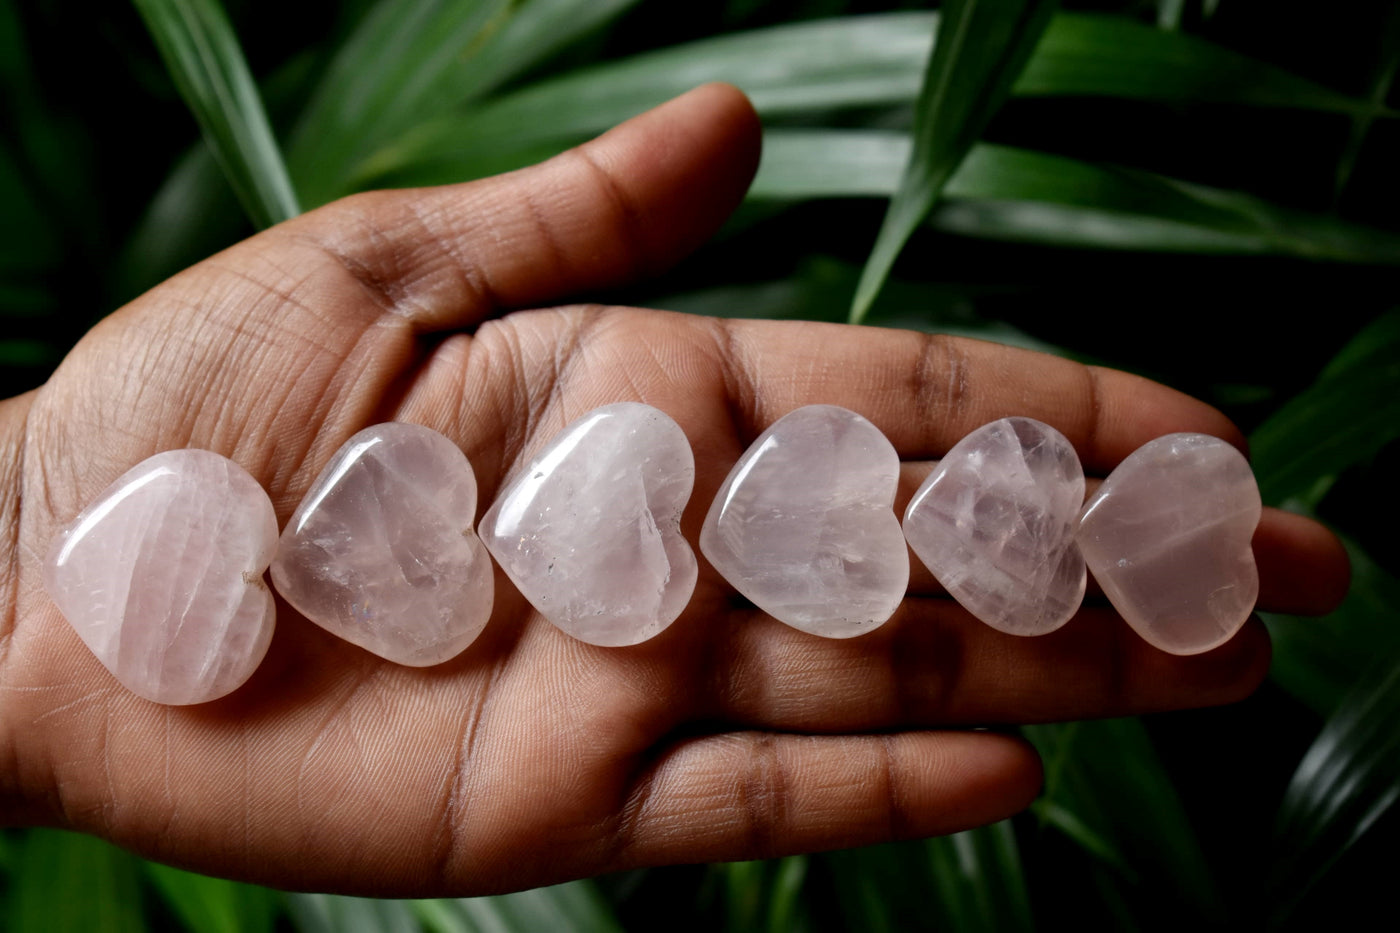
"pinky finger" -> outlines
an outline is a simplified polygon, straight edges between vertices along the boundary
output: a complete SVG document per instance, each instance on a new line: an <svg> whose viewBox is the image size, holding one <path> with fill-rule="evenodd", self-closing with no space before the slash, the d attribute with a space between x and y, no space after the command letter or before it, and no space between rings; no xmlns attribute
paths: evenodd
<svg viewBox="0 0 1400 933"><path fill-rule="evenodd" d="M815 736L741 731L688 740L670 750L642 776L633 790L622 832L618 834L617 868L663 863L744 860L849 847L956 832L1009 817L1028 806L1040 789L1042 774L1038 756L1025 741L1005 735L971 732L926 732L855 736Z"/></svg>

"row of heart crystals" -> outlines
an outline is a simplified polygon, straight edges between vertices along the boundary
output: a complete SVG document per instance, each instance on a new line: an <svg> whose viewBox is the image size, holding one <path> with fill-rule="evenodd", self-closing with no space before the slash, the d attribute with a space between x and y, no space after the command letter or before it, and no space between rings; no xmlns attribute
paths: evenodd
<svg viewBox="0 0 1400 933"><path fill-rule="evenodd" d="M1144 640L1164 651L1185 656L1210 650L1231 638L1251 614L1258 594L1258 575L1250 542L1261 517L1261 497L1248 463L1236 449L1220 439L1200 434L1170 434L1147 443L1121 462L1085 503L1085 478L1072 444L1054 428L1029 418L1005 418L971 432L947 453L911 500L903 523L909 544L946 590L975 616L996 629L1015 635L1042 635L1063 626L1080 607L1090 570L1113 606Z"/></svg>
<svg viewBox="0 0 1400 933"><path fill-rule="evenodd" d="M432 666L458 654L480 634L491 614L494 593L490 553L526 599L560 629L587 643L620 647L650 639L681 615L696 585L698 564L679 527L696 473L690 444L672 418L644 404L621 403L596 409L568 426L504 489L473 533L478 489L469 462L452 441L424 427L396 423L373 426L349 439L318 477L279 537L267 494L238 465L206 450L158 453L123 476L58 535L46 565L45 584L55 603L98 658L134 693L168 705L204 702L229 693L252 675L270 644L276 608L261 576L270 563L277 591L303 615L338 636L401 665ZM868 420L846 409L818 404L793 411L764 432L734 466L713 502L701 531L700 547L715 569L756 606L789 625L824 637L853 637L884 624L905 597L910 573L906 539L946 590L976 616L999 630L1027 636L1052 631L1075 614L1086 588L1086 561L1112 603L1145 640L1183 655L1206 650L1231 637L1252 610L1258 582L1249 543L1260 509L1252 473L1234 448L1204 435L1173 435L1153 441L1126 459L1084 505L1084 478L1071 444L1054 429L1027 418L1008 418L982 427L950 450L913 497L901 526L892 509L900 476L900 461L891 443Z"/></svg>

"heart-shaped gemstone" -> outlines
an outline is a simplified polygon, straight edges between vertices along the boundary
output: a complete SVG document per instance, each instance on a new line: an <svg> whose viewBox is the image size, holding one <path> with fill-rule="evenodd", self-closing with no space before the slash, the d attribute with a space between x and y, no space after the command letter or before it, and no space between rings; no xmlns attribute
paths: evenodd
<svg viewBox="0 0 1400 933"><path fill-rule="evenodd" d="M742 594L773 617L805 632L840 639L867 633L887 621L903 599L908 583L908 552L898 519L892 511L900 469L898 454L876 426L854 412L832 405L813 405L793 411L770 426L734 465L712 505L701 532L700 547L714 568Z"/></svg>
<svg viewBox="0 0 1400 933"><path fill-rule="evenodd" d="M271 575L278 592L303 615L332 633L395 663L413 666L435 665L460 653L480 634L490 617L495 589L490 558L472 529L477 501L476 479L467 458L453 442L426 426L387 422L360 431L341 447L313 484L285 528Z"/></svg>
<svg viewBox="0 0 1400 933"><path fill-rule="evenodd" d="M1249 464L1235 448L1220 439L1200 434L1172 434L1151 441L1123 460L1085 505L1078 535L1079 545L1089 568L1116 609L1145 640L1161 650L1180 655L1196 654L1220 645L1234 635L1250 615L1258 595L1259 579L1250 541L1261 517L1261 498Z"/></svg>
<svg viewBox="0 0 1400 933"><path fill-rule="evenodd" d="M277 546L277 522L270 499L256 481L235 463L211 451L188 449L157 453L122 475L64 529L54 542L44 568L44 588L84 642L123 685L144 698L170 705L196 704L224 696L246 682L265 655L274 627L276 606L262 576Z"/></svg>
<svg viewBox="0 0 1400 933"><path fill-rule="evenodd" d="M1015 635L1039 635L1058 629L1077 611L1086 589L1085 563L1073 541L1084 498L1085 480L1077 455L1068 440L1054 428L1033 419L1014 416L987 424L963 438L948 452L913 497L904 517L904 532L913 550L950 594L972 614L995 629Z"/></svg>
<svg viewBox="0 0 1400 933"><path fill-rule="evenodd" d="M697 562L678 526L694 482L694 459L685 434L669 416L651 406L627 401L596 409L566 427L508 486L483 517L480 533L489 550L529 602L560 629L583 642L607 646L634 645L655 636L677 618L690 599L697 577Z"/></svg>

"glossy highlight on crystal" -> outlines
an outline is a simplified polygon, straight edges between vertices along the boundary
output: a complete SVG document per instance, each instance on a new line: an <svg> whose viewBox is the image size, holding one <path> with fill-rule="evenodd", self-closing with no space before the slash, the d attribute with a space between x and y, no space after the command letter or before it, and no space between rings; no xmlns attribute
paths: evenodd
<svg viewBox="0 0 1400 933"><path fill-rule="evenodd" d="M171 705L199 704L229 694L250 677L266 653L275 625L275 605L262 576L277 547L277 524L271 501L255 480L236 463L211 451L188 449L157 453L122 475L73 520L54 541L44 568L45 589L86 645L125 687L148 700Z"/></svg>
<svg viewBox="0 0 1400 933"><path fill-rule="evenodd" d="M1252 612L1260 586L1251 540L1262 514L1259 490L1245 457L1224 441L1204 434L1172 434L1151 441L1123 460L1085 505L1078 534L1079 546L1092 573L1115 608L1144 639L1161 650L1180 655L1200 653L1224 643L1236 633Z"/></svg>
<svg viewBox="0 0 1400 933"><path fill-rule="evenodd" d="M473 530L477 500L476 478L466 457L451 440L424 426L387 422L366 429L349 438L317 478L285 528L271 575L278 592L307 618L336 635L390 661L411 666L427 666L444 662L467 648L487 625L493 604L494 582L490 558Z"/></svg>
<svg viewBox="0 0 1400 933"><path fill-rule="evenodd" d="M855 412L829 404L798 408L771 425L736 463L711 506L700 535L701 550L719 573L760 609L795 628L824 637L848 638L873 630L888 620L903 599L908 581L908 552L898 519L892 511L900 470L899 459L892 445L874 425Z"/></svg>
<svg viewBox="0 0 1400 933"><path fill-rule="evenodd" d="M634 645L657 635L680 615L692 595L699 565L678 526L694 482L694 459L685 433L667 414L641 403L625 402L597 408L567 426L517 475L483 517L479 533L494 557L529 602L561 630L586 643L608 646Z"/></svg>
<svg viewBox="0 0 1400 933"><path fill-rule="evenodd" d="M965 436L947 453L913 497L905 513L904 530L911 547L947 591L977 618L999 631L1026 636L1049 633L1065 624L1077 611L1086 589L1087 571L1074 539L1085 490L1084 474L1072 444L1056 429L1033 419L1015 416L990 423Z"/></svg>

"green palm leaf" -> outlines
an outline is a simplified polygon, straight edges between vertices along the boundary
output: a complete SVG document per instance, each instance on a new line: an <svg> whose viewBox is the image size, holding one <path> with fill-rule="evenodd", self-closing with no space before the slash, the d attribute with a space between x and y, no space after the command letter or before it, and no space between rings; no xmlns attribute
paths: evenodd
<svg viewBox="0 0 1400 933"><path fill-rule="evenodd" d="M355 172L356 187L380 183L387 175L396 183L440 182L474 176L474 162L496 167L521 162L529 154L552 151L602 131L699 84L719 80L739 85L766 117L829 113L832 109L913 104L939 23L938 13L891 13L798 23L716 37L575 71L527 86L461 114L439 114L378 151ZM1011 93L1015 96L1096 96L1189 104L1202 100L1238 106L1289 107L1353 114L1367 104L1206 41L1179 33L1166 33L1120 17L1062 13L1053 18Z"/></svg>
<svg viewBox="0 0 1400 933"><path fill-rule="evenodd" d="M256 88L228 19L217 0L134 0L177 88L198 121L206 141L248 214L259 227L277 223L299 213L298 202Z"/></svg>
<svg viewBox="0 0 1400 933"><path fill-rule="evenodd" d="M1001 823L931 840L891 844L835 853L823 857L832 869L832 884L842 911L841 928L873 933L904 933L908 931L1011 931L1030 928L1030 906L1011 822Z"/></svg>
<svg viewBox="0 0 1400 933"><path fill-rule="evenodd" d="M1265 502L1278 504L1293 496L1317 497L1329 481L1346 467L1367 459L1400 435L1400 308L1385 314L1360 332L1323 372L1315 384L1283 406L1251 435L1252 461Z"/></svg>
<svg viewBox="0 0 1400 933"><path fill-rule="evenodd" d="M290 154L292 172L309 204L319 204L348 192L354 167L376 149L397 138L405 129L442 115L483 96L553 52L634 4L636 0L533 0L522 3L505 0L380 0L337 51L297 128Z"/></svg>
<svg viewBox="0 0 1400 933"><path fill-rule="evenodd" d="M25 837L15 871L9 876L7 913L3 927L11 933L48 933L71 930L87 933L140 933L145 929L138 859L108 843L89 836L55 830L31 830Z"/></svg>
<svg viewBox="0 0 1400 933"><path fill-rule="evenodd" d="M146 873L167 905L189 930L205 933L261 933L272 930L278 907L277 894L265 888L191 873L155 863L145 862Z"/></svg>
<svg viewBox="0 0 1400 933"><path fill-rule="evenodd" d="M320 204L344 189L348 167L367 152L432 113L444 112L463 97L453 78L472 47L502 25L510 0L383 0L375 5L333 58L298 125L289 152L290 167L309 204Z"/></svg>
<svg viewBox="0 0 1400 933"><path fill-rule="evenodd" d="M1041 37L1057 4L1032 0L952 0L943 7L943 17L916 107L912 150L854 294L849 320L855 324L863 319L908 239L932 209L942 193L945 184L1002 103Z"/></svg>
<svg viewBox="0 0 1400 933"><path fill-rule="evenodd" d="M1274 850L1279 856L1273 864L1267 900L1273 907L1272 922L1280 925L1308 892L1400 798L1400 731L1394 727L1400 716L1400 667L1389 657L1371 671L1343 701L1306 752L1290 782L1277 818Z"/></svg>
<svg viewBox="0 0 1400 933"><path fill-rule="evenodd" d="M1192 823L1145 729L1136 718L1078 723L1027 727L1026 732L1045 760L1046 788L1034 809L1044 823L1077 843L1102 867L1096 874L1096 897L1111 903L1161 903L1161 913L1181 922L1216 924L1223 916L1223 899L1215 884Z"/></svg>
<svg viewBox="0 0 1400 933"><path fill-rule="evenodd" d="M945 199L927 219L934 229L970 236L1088 248L1227 254L1279 254L1358 263L1400 263L1400 235L1280 207L1243 194L1182 182L1159 175L1018 148L983 143L973 146L944 187ZM812 198L880 196L893 193L912 145L907 133L869 130L773 130L766 133L763 160L749 196L758 200L795 200Z"/></svg>

